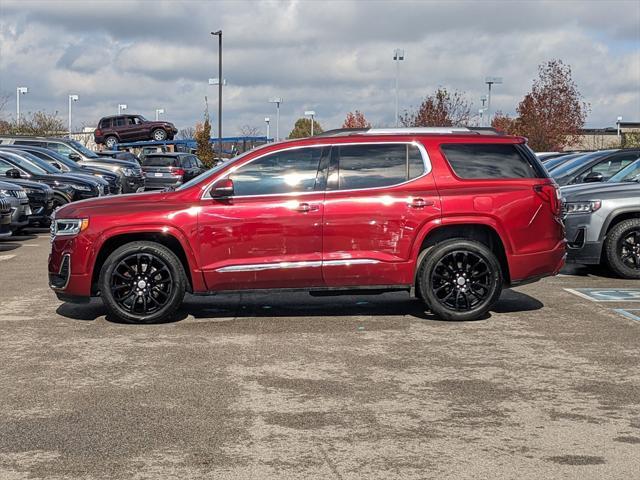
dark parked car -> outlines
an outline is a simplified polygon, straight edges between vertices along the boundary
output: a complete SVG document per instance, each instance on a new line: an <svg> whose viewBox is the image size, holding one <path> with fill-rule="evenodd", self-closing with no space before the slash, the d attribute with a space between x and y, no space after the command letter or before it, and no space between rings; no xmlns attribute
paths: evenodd
<svg viewBox="0 0 640 480"><path fill-rule="evenodd" d="M105 194L117 194L121 193L122 187L119 175L105 168L84 165L77 163L65 156L59 154L55 151L40 147L13 145L0 145L0 149L4 148L21 150L29 153L41 159L64 173L87 175L97 177L104 180L109 184L105 188Z"/></svg>
<svg viewBox="0 0 640 480"><path fill-rule="evenodd" d="M543 166L550 172L561 165L566 163L576 158L586 155L586 153L572 153L574 154L565 155L546 160L543 161Z"/></svg>
<svg viewBox="0 0 640 480"><path fill-rule="evenodd" d="M560 186L582 183L589 183L606 181L615 174L640 157L640 149L613 149L594 152L579 156L553 169L549 173Z"/></svg>
<svg viewBox="0 0 640 480"><path fill-rule="evenodd" d="M54 168L45 163L45 165L39 165L31 159L25 158L29 153L18 153L4 149L0 149L0 175L12 178L23 178L47 184L54 189L54 209L59 206L73 201L97 197L104 194L104 183L101 179L85 178L68 174L64 174L58 171L48 171L46 167Z"/></svg>
<svg viewBox="0 0 640 480"><path fill-rule="evenodd" d="M0 194L0 239L6 238L12 235L11 226L11 206L8 200L6 200L4 195Z"/></svg>
<svg viewBox="0 0 640 480"><path fill-rule="evenodd" d="M24 189L17 185L0 181L0 196L4 197L11 207L11 218L10 229L15 232L16 232L29 225L29 217L31 214L28 197Z"/></svg>
<svg viewBox="0 0 640 480"><path fill-rule="evenodd" d="M142 164L142 168L146 176L146 190L163 189L169 187L175 188L204 172L206 169L198 157L192 154L180 153L154 153L146 156Z"/></svg>
<svg viewBox="0 0 640 480"><path fill-rule="evenodd" d="M98 167L107 169L120 175L122 187L122 193L132 193L144 190L144 178L139 164L138 163L101 157L78 142L73 140L60 138L46 137L8 136L0 136L0 145L18 145L37 146L49 149L67 157L82 166Z"/></svg>
<svg viewBox="0 0 640 480"><path fill-rule="evenodd" d="M172 140L177 133L177 129L172 123L163 121L150 121L139 115L119 115L115 116L105 117L100 120L97 128L94 133L95 142L98 144L104 144L109 149L113 149L118 143L149 140L161 141Z"/></svg>
<svg viewBox="0 0 640 480"><path fill-rule="evenodd" d="M52 214L54 210L54 190L46 184L20 178L0 177L0 181L23 188L27 195L31 212L29 219L29 225L36 225L48 227L50 224Z"/></svg>

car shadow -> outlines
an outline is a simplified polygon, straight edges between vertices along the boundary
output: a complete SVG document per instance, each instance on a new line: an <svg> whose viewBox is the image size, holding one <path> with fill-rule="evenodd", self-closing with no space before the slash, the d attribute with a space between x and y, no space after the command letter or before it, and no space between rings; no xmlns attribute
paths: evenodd
<svg viewBox="0 0 640 480"><path fill-rule="evenodd" d="M356 318L367 317L375 318L392 317L401 317L438 322L444 321L428 311L420 300L408 297L406 293L389 293L381 295L359 296L314 297L304 293L248 293L246 294L221 294L209 297L187 295L179 312L166 323L175 323L191 317L197 320L225 321L249 318L298 318L321 317L329 318L352 317ZM101 300L93 298L89 304L79 304L63 303L56 309L56 313L66 318L83 321L92 321L104 316L107 321L113 323L124 323L108 314ZM513 313L537 310L544 306L542 302L523 293L508 289L503 291L501 298L492 311L496 313ZM492 318L490 312L476 322Z"/></svg>
<svg viewBox="0 0 640 480"><path fill-rule="evenodd" d="M0 241L0 252L5 252L9 251L14 250L20 247L21 245L16 243L3 241ZM13 239L13 236L9 238Z"/></svg>
<svg viewBox="0 0 640 480"><path fill-rule="evenodd" d="M567 264L560 272L560 274L582 277L593 276L603 277L604 278L618 279L621 278L605 266L600 265Z"/></svg>

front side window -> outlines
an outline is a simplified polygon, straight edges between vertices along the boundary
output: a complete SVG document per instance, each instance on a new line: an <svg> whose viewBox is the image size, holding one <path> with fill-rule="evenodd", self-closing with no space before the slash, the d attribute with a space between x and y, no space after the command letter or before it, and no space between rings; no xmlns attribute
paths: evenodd
<svg viewBox="0 0 640 480"><path fill-rule="evenodd" d="M66 155L67 156L72 153L73 153L73 150L64 144L58 143L47 143L47 148L52 150L62 155Z"/></svg>
<svg viewBox="0 0 640 480"><path fill-rule="evenodd" d="M441 148L446 159L457 176L463 179L510 179L537 178L538 174L526 157L520 153L515 144L443 144Z"/></svg>
<svg viewBox="0 0 640 480"><path fill-rule="evenodd" d="M313 191L315 187L319 163L323 152L323 148L301 148L270 154L240 167L228 176L234 183L234 195L240 196L255 195L282 194Z"/></svg>
<svg viewBox="0 0 640 480"><path fill-rule="evenodd" d="M4 161L5 160L0 159L0 176L6 176L6 172L9 170L16 169L16 167L8 162ZM23 173L25 172L20 172Z"/></svg>
<svg viewBox="0 0 640 480"><path fill-rule="evenodd" d="M120 127L122 127L126 125L126 119L123 117L119 117L115 119L115 126Z"/></svg>
<svg viewBox="0 0 640 480"><path fill-rule="evenodd" d="M339 151L338 184L337 188L343 190L381 187L399 184L420 176L424 173L424 162L419 149L413 144L369 144L367 145L347 145L333 147Z"/></svg>

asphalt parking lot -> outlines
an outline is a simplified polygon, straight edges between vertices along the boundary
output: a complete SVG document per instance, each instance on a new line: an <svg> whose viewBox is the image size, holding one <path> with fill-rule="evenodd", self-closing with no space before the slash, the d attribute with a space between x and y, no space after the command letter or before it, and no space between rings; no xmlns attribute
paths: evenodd
<svg viewBox="0 0 640 480"><path fill-rule="evenodd" d="M47 287L46 266L49 245L47 232L42 231L0 243L0 479L159 479L280 479L323 478L354 479L637 478L640 467L640 304L640 284L582 268L566 269L563 275L505 292L497 308L484 320L465 323L442 322L425 313L418 302L401 293L378 296L314 298L304 294L223 295L206 298L187 297L181 321L157 326L130 326L109 321L99 300L84 306L62 305Z"/></svg>

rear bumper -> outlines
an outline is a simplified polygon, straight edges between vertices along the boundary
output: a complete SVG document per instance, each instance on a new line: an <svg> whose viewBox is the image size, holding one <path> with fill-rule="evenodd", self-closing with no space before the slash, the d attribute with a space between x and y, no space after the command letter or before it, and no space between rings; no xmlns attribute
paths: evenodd
<svg viewBox="0 0 640 480"><path fill-rule="evenodd" d="M136 193L141 189L145 189L145 177L122 177L122 193Z"/></svg>
<svg viewBox="0 0 640 480"><path fill-rule="evenodd" d="M163 189L169 187L176 187L182 185L182 178L177 176L175 180L170 179L166 179L160 178L156 179L153 177L147 177L145 185L145 190L152 190Z"/></svg>
<svg viewBox="0 0 640 480"><path fill-rule="evenodd" d="M547 276L552 276L557 274L565 264L566 256L566 240L561 240L554 249L548 251L538 252L520 255L512 255L508 258L511 281L512 286L531 282Z"/></svg>
<svg viewBox="0 0 640 480"><path fill-rule="evenodd" d="M602 242L585 242L579 247L569 247L567 251L567 263L592 264L600 264L603 244Z"/></svg>

